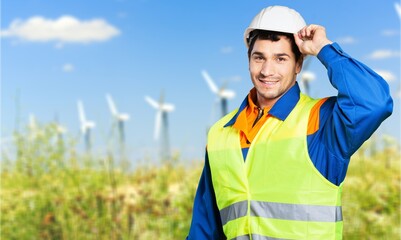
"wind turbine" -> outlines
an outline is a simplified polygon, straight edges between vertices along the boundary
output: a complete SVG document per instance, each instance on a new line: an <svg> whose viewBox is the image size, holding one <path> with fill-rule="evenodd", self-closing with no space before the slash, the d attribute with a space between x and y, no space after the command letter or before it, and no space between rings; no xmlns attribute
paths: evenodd
<svg viewBox="0 0 401 240"><path fill-rule="evenodd" d="M310 57L306 59L305 58L304 64L302 70L300 74L300 81L305 90L306 94L310 95L310 82L312 82L316 77L314 73L308 70L307 70L309 66L311 60Z"/></svg>
<svg viewBox="0 0 401 240"><path fill-rule="evenodd" d="M157 110L155 121L154 136L154 140L158 140L160 136L160 131L162 132L162 136L161 147L160 152L162 160L169 159L170 157L170 151L168 131L168 113L174 111L175 107L173 104L167 103L164 102L164 96L163 91L160 96L159 102L158 102L150 97L145 95L145 99L149 104L151 106Z"/></svg>
<svg viewBox="0 0 401 240"><path fill-rule="evenodd" d="M32 140L36 138L41 134L41 130L38 125L36 118L34 114L30 113L29 116L29 124L28 122L29 136L31 140Z"/></svg>
<svg viewBox="0 0 401 240"><path fill-rule="evenodd" d="M63 134L67 132L67 131L66 127L65 127L59 123L59 121L58 114L56 113L54 122L55 126L55 128L57 135L57 140L60 141L62 140L63 136Z"/></svg>
<svg viewBox="0 0 401 240"><path fill-rule="evenodd" d="M109 108L112 115L115 120L115 122L117 125L118 126L119 138L121 146L122 147L124 146L125 142L125 136L124 127L124 123L130 119L130 118L129 114L125 113L122 113L118 112L117 108L110 94L106 94L106 96ZM114 127L114 122L113 125Z"/></svg>
<svg viewBox="0 0 401 240"><path fill-rule="evenodd" d="M85 141L85 148L87 152L89 152L91 148L91 129L95 127L95 122L91 121L88 121L86 118L84 108L82 103L79 99L77 103L78 109L80 124L81 133L83 134Z"/></svg>
<svg viewBox="0 0 401 240"><path fill-rule="evenodd" d="M208 71L202 70L201 73L203 77L207 83L210 89L213 93L217 95L219 102L220 100L221 108L221 112L222 116L226 115L228 113L227 108L227 101L235 96L235 92L226 88L225 85L227 84L223 84L219 89L217 86L207 72Z"/></svg>
<svg viewBox="0 0 401 240"><path fill-rule="evenodd" d="M306 70L301 73L301 81L303 84L305 88L306 93L309 95L310 93L310 82L312 82L316 77L314 73L310 71Z"/></svg>

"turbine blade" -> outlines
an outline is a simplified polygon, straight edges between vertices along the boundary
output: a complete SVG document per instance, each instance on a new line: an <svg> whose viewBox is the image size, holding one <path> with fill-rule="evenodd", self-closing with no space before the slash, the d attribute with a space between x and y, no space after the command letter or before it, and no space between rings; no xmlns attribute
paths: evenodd
<svg viewBox="0 0 401 240"><path fill-rule="evenodd" d="M217 94L218 93L218 89L216 85L213 81L211 77L210 78L209 74L204 70L203 69L201 73L203 77L206 81L209 87L212 92Z"/></svg>
<svg viewBox="0 0 401 240"><path fill-rule="evenodd" d="M120 113L118 116L118 118L119 120L125 122L123 121L128 121L130 119L130 115L126 113Z"/></svg>
<svg viewBox="0 0 401 240"><path fill-rule="evenodd" d="M118 112L114 102L111 96L112 95L107 94L106 96L108 104L111 114L115 116L118 115Z"/></svg>
<svg viewBox="0 0 401 240"><path fill-rule="evenodd" d="M78 108L79 118L82 125L85 121L86 122L85 114L83 105L81 101L79 99L77 103Z"/></svg>
<svg viewBox="0 0 401 240"><path fill-rule="evenodd" d="M94 128L96 126L95 122L91 121L87 121L85 125L87 129L88 128L89 129L90 128Z"/></svg>
<svg viewBox="0 0 401 240"><path fill-rule="evenodd" d="M158 104L155 100L148 96L145 96L145 100L153 107L157 109L158 109L160 108L159 103Z"/></svg>
<svg viewBox="0 0 401 240"><path fill-rule="evenodd" d="M166 103L162 105L161 104L160 108L162 111L169 112L174 111L175 107L174 105L169 103Z"/></svg>
<svg viewBox="0 0 401 240"><path fill-rule="evenodd" d="M394 5L397 13L401 20L401 4L397 2L396 1Z"/></svg>
<svg viewBox="0 0 401 240"><path fill-rule="evenodd" d="M221 98L230 99L234 98L235 96L235 92L231 90L226 89L222 91L221 91L219 95L220 95Z"/></svg>
<svg viewBox="0 0 401 240"><path fill-rule="evenodd" d="M301 81L304 81L309 82L315 80L316 76L315 75L312 71L306 71L308 70L304 71L303 71L301 75Z"/></svg>

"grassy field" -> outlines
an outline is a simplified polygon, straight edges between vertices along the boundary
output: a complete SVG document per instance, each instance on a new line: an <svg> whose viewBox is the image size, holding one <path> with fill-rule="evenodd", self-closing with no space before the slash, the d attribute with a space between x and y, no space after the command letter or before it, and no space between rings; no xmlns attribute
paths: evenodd
<svg viewBox="0 0 401 240"><path fill-rule="evenodd" d="M28 131L15 135L15 158L3 153L1 165L1 239L97 239L185 239L189 229L195 192L202 168L203 159L195 160L192 165L182 164L179 158L157 165L137 165L133 171L126 171L127 165L119 164L112 152L106 156L93 156L78 154L74 143L58 139L56 125L49 124L41 127L40 132L33 133ZM356 153L351 162L344 187L343 207L344 211L344 239L400 239L400 151L398 143L387 137L369 141Z"/></svg>

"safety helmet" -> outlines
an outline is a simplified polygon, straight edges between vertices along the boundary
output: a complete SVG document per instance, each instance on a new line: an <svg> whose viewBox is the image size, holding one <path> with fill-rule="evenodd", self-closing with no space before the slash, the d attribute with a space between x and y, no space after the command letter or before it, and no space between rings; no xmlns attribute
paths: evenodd
<svg viewBox="0 0 401 240"><path fill-rule="evenodd" d="M296 11L290 8L283 6L271 6L261 10L253 19L249 26L245 31L244 36L245 43L247 47L249 47L248 40L250 32L257 29L261 30L265 30L281 32L288 33L295 33L302 29L306 24L302 16Z"/></svg>

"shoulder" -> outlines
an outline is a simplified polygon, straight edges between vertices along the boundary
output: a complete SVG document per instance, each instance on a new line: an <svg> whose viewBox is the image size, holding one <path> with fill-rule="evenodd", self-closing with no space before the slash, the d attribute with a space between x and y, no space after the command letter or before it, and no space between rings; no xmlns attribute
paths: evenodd
<svg viewBox="0 0 401 240"><path fill-rule="evenodd" d="M336 101L336 97L325 97L327 98L322 98L317 100L313 106L310 112L309 118L307 135L310 135L316 133L319 129L322 123L327 119L329 114L331 113L333 108Z"/></svg>

